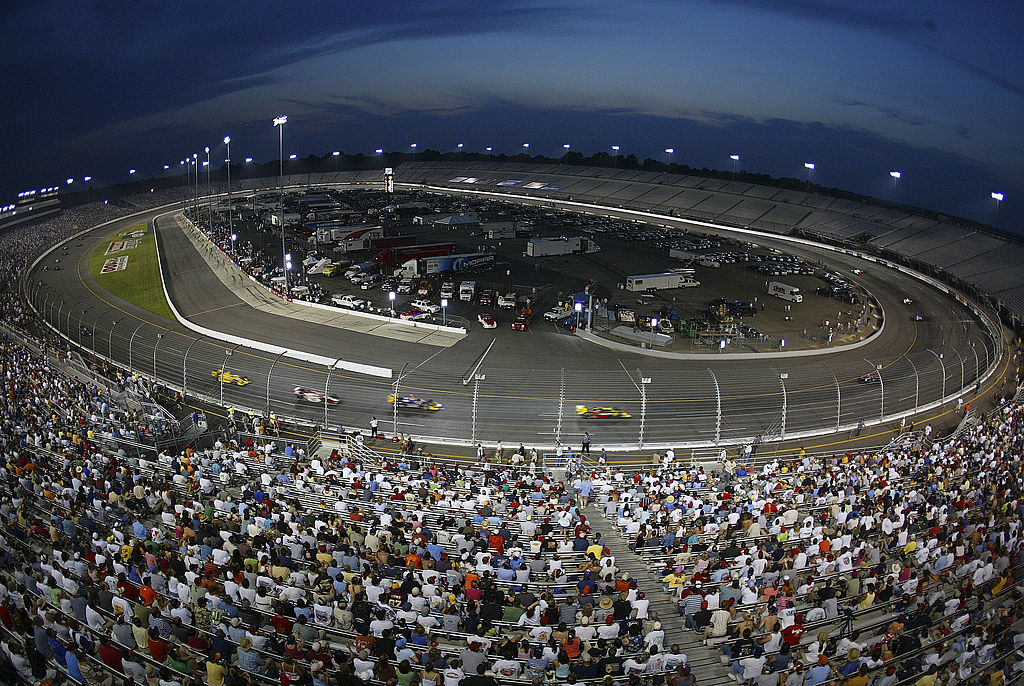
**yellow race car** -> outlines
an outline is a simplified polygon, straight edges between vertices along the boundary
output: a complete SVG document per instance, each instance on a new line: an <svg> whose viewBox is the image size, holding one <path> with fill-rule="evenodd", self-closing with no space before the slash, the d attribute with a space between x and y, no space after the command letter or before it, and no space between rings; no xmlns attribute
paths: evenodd
<svg viewBox="0 0 1024 686"><path fill-rule="evenodd" d="M589 408L583 405L576 405L575 408L577 414L585 418L622 419L632 418L630 414L617 408L607 407L601 407Z"/></svg>
<svg viewBox="0 0 1024 686"><path fill-rule="evenodd" d="M252 382L249 378L236 375L227 370L219 369L212 370L212 376L222 383L229 384L233 383L239 386L245 386Z"/></svg>

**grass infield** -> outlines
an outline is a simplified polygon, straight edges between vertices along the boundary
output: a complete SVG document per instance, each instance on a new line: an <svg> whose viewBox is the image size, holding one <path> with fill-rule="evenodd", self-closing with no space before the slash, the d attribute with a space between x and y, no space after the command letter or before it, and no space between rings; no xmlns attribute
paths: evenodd
<svg viewBox="0 0 1024 686"><path fill-rule="evenodd" d="M161 283L154 235L145 223L140 223L111 236L97 247L90 257L89 266L92 275L101 286L116 296L161 316L175 320L166 300ZM109 261L124 257L128 258L124 269L103 273L104 266ZM107 253L112 244L121 241L139 241L135 247ZM134 235L143 232L144 236Z"/></svg>

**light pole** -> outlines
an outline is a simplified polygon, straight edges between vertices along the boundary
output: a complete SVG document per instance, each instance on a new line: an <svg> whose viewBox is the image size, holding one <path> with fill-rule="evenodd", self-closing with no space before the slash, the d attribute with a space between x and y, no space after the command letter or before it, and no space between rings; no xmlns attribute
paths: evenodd
<svg viewBox="0 0 1024 686"><path fill-rule="evenodd" d="M650 321L651 335L651 340L650 347L652 350L655 342L656 329L659 323L658 318L652 318Z"/></svg>
<svg viewBox="0 0 1024 686"><path fill-rule="evenodd" d="M576 325L574 331L579 329L580 323L580 315L582 311L582 302L574 302L574 309L576 313Z"/></svg>
<svg viewBox="0 0 1024 686"><path fill-rule="evenodd" d="M280 211L281 233L283 264L284 282L286 298L289 292L288 285L287 254L285 244L284 209L283 176L283 131L284 125L287 121L287 115L282 115L275 118L273 121L274 126L279 128L279 175L280 197Z"/></svg>
<svg viewBox="0 0 1024 686"><path fill-rule="evenodd" d="M207 181L208 203L208 227L211 232L213 228L212 219L212 204L213 200L212 195L211 172L210 167L210 160L209 156L210 150L209 146L205 146L205 152L207 158L204 165L207 169Z"/></svg>
<svg viewBox="0 0 1024 686"><path fill-rule="evenodd" d="M732 162L733 172L733 180L735 180L738 169L739 164L741 157L739 154L731 154L729 157Z"/></svg>
<svg viewBox="0 0 1024 686"><path fill-rule="evenodd" d="M994 224L997 225L998 221L998 213L1001 202L1003 201L1005 196L1002 192L991 192L991 198L996 201L996 205L995 216Z"/></svg>
<svg viewBox="0 0 1024 686"><path fill-rule="evenodd" d="M232 209L232 199L230 175L231 160L230 155L230 136L225 136L223 140L227 148L227 181L228 207L229 233L231 237L232 255L234 258L234 245L235 235L233 232Z"/></svg>
<svg viewBox="0 0 1024 686"><path fill-rule="evenodd" d="M529 155L529 151L530 143L527 142L522 144L522 146L524 150L524 154L528 156Z"/></svg>
<svg viewBox="0 0 1024 686"><path fill-rule="evenodd" d="M617 163L619 155L620 146L616 144L611 146L611 148L614 153L613 160L613 164L614 168L617 168Z"/></svg>
<svg viewBox="0 0 1024 686"><path fill-rule="evenodd" d="M448 305L448 298L442 298L440 302L442 310L443 318L443 325L446 326L446 309Z"/></svg>
<svg viewBox="0 0 1024 686"><path fill-rule="evenodd" d="M462 154L464 146L464 143L459 142L457 146L458 157L461 162L462 159Z"/></svg>
<svg viewBox="0 0 1024 686"><path fill-rule="evenodd" d="M668 147L670 148L665 148L664 153L665 151L666 157L666 164L670 165L675 151L673 147Z"/></svg>
<svg viewBox="0 0 1024 686"><path fill-rule="evenodd" d="M396 291L392 290L388 292L388 297L390 305L389 305L391 313L391 317L394 318L395 316L395 309L394 304L396 296Z"/></svg>
<svg viewBox="0 0 1024 686"><path fill-rule="evenodd" d="M193 220L194 222L198 220L198 173L199 166L197 153L193 153L192 158L192 165L195 170L195 177L193 188Z"/></svg>
<svg viewBox="0 0 1024 686"><path fill-rule="evenodd" d="M412 142L409 147L411 148L413 157L413 161L416 162L417 160L417 151L418 145L416 142Z"/></svg>
<svg viewBox="0 0 1024 686"><path fill-rule="evenodd" d="M567 143L562 146L565 152L563 154L563 163L567 163L567 156L571 147L571 144Z"/></svg>
<svg viewBox="0 0 1024 686"><path fill-rule="evenodd" d="M804 165L807 175L807 188L809 192L810 186L811 173L815 170L816 166L814 162L805 162Z"/></svg>
<svg viewBox="0 0 1024 686"><path fill-rule="evenodd" d="M132 176L136 173L136 169L130 167L129 172L130 181L129 186L129 195L133 195L133 181Z"/></svg>
<svg viewBox="0 0 1024 686"><path fill-rule="evenodd" d="M488 157L489 161L493 161L493 157L492 153L493 149L491 146L487 146L484 150L488 153Z"/></svg>

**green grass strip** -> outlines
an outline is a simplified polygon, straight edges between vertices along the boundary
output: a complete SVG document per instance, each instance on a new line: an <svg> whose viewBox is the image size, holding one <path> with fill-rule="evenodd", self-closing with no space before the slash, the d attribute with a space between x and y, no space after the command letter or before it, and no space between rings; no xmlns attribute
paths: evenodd
<svg viewBox="0 0 1024 686"><path fill-rule="evenodd" d="M141 223L112 235L97 247L90 257L89 264L90 270L97 283L114 295L143 308L173 321L174 317L165 298L161 282L155 239L147 224ZM105 262L124 256L128 258L126 267L121 270L102 273ZM106 254L111 244L120 241L138 241L137 246Z"/></svg>

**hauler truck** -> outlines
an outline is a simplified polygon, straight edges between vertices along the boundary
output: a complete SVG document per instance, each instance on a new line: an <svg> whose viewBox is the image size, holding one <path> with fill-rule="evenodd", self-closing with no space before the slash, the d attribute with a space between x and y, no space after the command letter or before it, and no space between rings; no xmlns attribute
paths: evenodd
<svg viewBox="0 0 1024 686"><path fill-rule="evenodd" d="M798 287L791 286L780 282L769 282L767 286L767 292L771 295L784 300L798 303L803 301L803 297Z"/></svg>
<svg viewBox="0 0 1024 686"><path fill-rule="evenodd" d="M700 286L700 282L685 274L674 272L630 276L626 278L625 290L634 292L693 287Z"/></svg>

